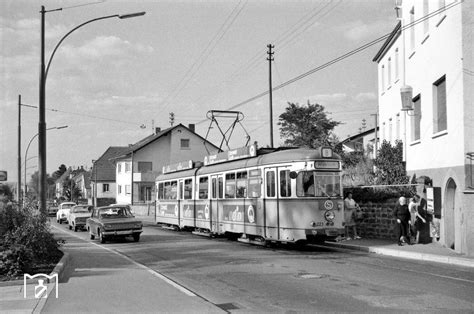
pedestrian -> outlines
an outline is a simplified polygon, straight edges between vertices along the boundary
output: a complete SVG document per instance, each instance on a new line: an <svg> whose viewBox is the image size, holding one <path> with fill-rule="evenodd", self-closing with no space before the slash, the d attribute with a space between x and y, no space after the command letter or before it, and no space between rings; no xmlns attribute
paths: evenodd
<svg viewBox="0 0 474 314"><path fill-rule="evenodd" d="M420 232L426 222L426 218L422 215L423 209L422 205L427 203L425 202L423 203L419 195L415 195L411 200L409 204L410 216L410 232L412 237L415 237L412 242L418 244L420 239Z"/></svg>
<svg viewBox="0 0 474 314"><path fill-rule="evenodd" d="M407 242L408 228L410 224L410 212L407 205L406 198L402 196L400 197L397 205L396 206L393 214L396 219L396 234L398 241L398 245L401 246L405 243L411 244Z"/></svg>
<svg viewBox="0 0 474 314"><path fill-rule="evenodd" d="M346 240L351 240L350 234L349 233L352 228L353 232L354 239L361 239L361 238L357 233L357 226L356 222L354 218L354 213L357 209L359 207L358 205L352 197L352 192L349 192L344 200L344 212L345 230L345 234Z"/></svg>

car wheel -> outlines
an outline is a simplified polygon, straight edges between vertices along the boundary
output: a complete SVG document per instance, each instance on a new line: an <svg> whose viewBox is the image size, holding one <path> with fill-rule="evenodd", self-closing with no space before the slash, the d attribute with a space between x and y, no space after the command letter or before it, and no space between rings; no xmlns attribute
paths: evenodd
<svg viewBox="0 0 474 314"><path fill-rule="evenodd" d="M69 230L72 230L72 226L70 224L69 226Z"/></svg>
<svg viewBox="0 0 474 314"><path fill-rule="evenodd" d="M134 242L139 242L140 236L140 234L133 234L133 238Z"/></svg>
<svg viewBox="0 0 474 314"><path fill-rule="evenodd" d="M99 233L99 237L100 243L106 243L106 239L104 235L103 236L102 232L98 231Z"/></svg>
<svg viewBox="0 0 474 314"><path fill-rule="evenodd" d="M95 239L95 235L91 232L93 231L89 229L90 237L91 240L94 240Z"/></svg>
<svg viewBox="0 0 474 314"><path fill-rule="evenodd" d="M58 224L62 224L62 220L60 218L58 222L60 223Z"/></svg>
<svg viewBox="0 0 474 314"><path fill-rule="evenodd" d="M77 232L77 226L74 226L74 232Z"/></svg>

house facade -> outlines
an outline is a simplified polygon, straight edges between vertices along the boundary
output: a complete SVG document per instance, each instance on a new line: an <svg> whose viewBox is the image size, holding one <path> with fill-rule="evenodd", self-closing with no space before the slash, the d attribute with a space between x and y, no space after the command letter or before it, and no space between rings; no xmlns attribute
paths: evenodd
<svg viewBox="0 0 474 314"><path fill-rule="evenodd" d="M116 173L114 161L113 159L129 149L125 146L121 147L114 146L108 148L97 160L93 160L93 166L91 172L91 177L90 181L91 189L91 194L88 203L95 206L105 206L116 202Z"/></svg>
<svg viewBox="0 0 474 314"><path fill-rule="evenodd" d="M155 199L155 180L156 176L162 173L163 166L182 161L191 160L202 161L205 156L219 151L218 148L194 132L194 124L187 127L181 124L175 126L164 130L157 129L155 134L151 135L136 143L130 146L128 150L123 154L115 159L117 184L116 195L117 203L137 205L152 203Z"/></svg>
<svg viewBox="0 0 474 314"><path fill-rule="evenodd" d="M80 190L80 198L78 199L78 203L88 203L91 197L91 191L90 180L91 172L86 170L81 167L81 171L77 172L77 174L72 177L72 179L75 183L75 187Z"/></svg>
<svg viewBox="0 0 474 314"><path fill-rule="evenodd" d="M473 173L469 158L474 150L474 130L473 81L472 27L474 7L472 1L429 1L399 0L398 23L373 60L378 64L378 83L380 134L381 139L394 143L397 139L404 142L404 158L408 174L427 178L431 185L439 190L440 198L434 197L432 205L440 211L435 213L435 224L439 224L439 242L457 252L474 255L474 198ZM419 186L417 191L431 202L431 195L426 195L427 186Z"/></svg>

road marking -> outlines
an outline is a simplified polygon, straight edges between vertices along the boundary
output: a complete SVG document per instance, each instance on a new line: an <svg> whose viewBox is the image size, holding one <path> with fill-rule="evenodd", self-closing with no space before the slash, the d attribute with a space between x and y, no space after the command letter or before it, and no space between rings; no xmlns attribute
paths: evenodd
<svg viewBox="0 0 474 314"><path fill-rule="evenodd" d="M104 249L121 257L127 260L137 266L147 271L156 277L164 281L170 285L174 287L185 294L189 296L195 297L197 295L188 289L170 279L164 275L150 268L143 264L137 262L124 254L99 244L93 242L89 240L85 240L75 234L51 224L51 226L60 231L92 244L100 248Z"/></svg>

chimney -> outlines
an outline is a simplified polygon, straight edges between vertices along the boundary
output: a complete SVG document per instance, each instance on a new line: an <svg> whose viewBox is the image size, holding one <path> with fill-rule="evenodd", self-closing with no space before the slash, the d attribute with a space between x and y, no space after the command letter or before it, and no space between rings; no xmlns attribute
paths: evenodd
<svg viewBox="0 0 474 314"><path fill-rule="evenodd" d="M188 128L190 128L188 129L194 133L195 133L195 124L189 124Z"/></svg>
<svg viewBox="0 0 474 314"><path fill-rule="evenodd" d="M156 127L155 130L155 134L159 134L157 133L161 132L161 127Z"/></svg>

